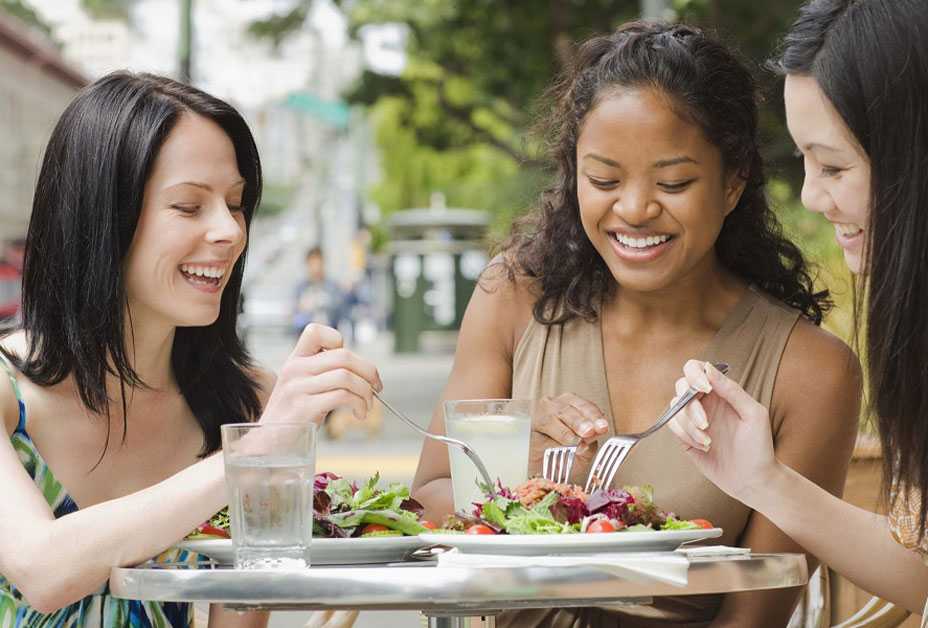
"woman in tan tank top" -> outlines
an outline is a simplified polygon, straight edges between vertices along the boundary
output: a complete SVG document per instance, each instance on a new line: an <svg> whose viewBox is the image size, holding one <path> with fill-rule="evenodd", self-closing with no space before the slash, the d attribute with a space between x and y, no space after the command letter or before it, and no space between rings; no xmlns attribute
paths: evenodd
<svg viewBox="0 0 928 628"><path fill-rule="evenodd" d="M778 223L767 204L757 141L755 90L751 75L725 47L688 26L634 23L580 45L572 65L552 88L548 132L556 175L535 213L519 226L474 293L462 326L454 367L444 399L507 397L543 399L534 422L529 473L538 473L541 453L548 446L580 443L575 475L583 474L600 441L616 432L637 432L651 425L673 396L680 367L690 355L730 362L732 375L757 399L769 403L778 456L833 493L841 491L856 431L860 367L846 346L817 327L828 307L827 295L814 293L808 269L798 249L780 235ZM744 545L760 552L803 551L767 521L725 495L700 475L669 432L659 432L636 447L620 470L616 484L653 484L657 503L681 517L707 517L726 531L722 543ZM615 609L558 609L504 614L498 623L507 626L785 626L799 591L663 599L650 606ZM447 452L432 441L425 444L413 488L433 518L452 510ZM444 430L438 410L430 427Z"/></svg>

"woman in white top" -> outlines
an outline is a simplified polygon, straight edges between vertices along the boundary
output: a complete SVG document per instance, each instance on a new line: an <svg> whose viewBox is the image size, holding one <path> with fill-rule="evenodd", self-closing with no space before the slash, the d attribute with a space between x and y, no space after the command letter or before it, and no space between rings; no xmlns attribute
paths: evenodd
<svg viewBox="0 0 928 628"><path fill-rule="evenodd" d="M785 99L788 128L805 161L806 175L801 198L806 207L832 222L849 268L859 276L857 303L868 370L869 402L878 422L884 457L884 494L891 514L884 516L851 506L776 460L772 446L768 411L727 378L695 361L687 364L677 392L689 385L712 391L677 417L671 426L702 472L723 490L764 515L813 554L864 589L913 612L921 613L928 593L928 541L925 534L928 481L928 59L928 4L923 0L814 0L805 6L787 37L777 65L785 75Z"/></svg>

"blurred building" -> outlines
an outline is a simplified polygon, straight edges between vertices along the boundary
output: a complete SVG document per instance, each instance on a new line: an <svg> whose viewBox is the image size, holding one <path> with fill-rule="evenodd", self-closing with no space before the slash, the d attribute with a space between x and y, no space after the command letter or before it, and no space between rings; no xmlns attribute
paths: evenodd
<svg viewBox="0 0 928 628"><path fill-rule="evenodd" d="M74 19L61 23L55 30L55 38L61 42L63 56L89 77L96 78L126 66L130 53L130 29L126 22L114 19L104 20L94 20L82 14L77 14Z"/></svg>
<svg viewBox="0 0 928 628"><path fill-rule="evenodd" d="M0 203L0 241L20 237L25 234L32 203L32 198L44 148L60 114L86 81L82 74L66 63L50 40L13 17L0 12L0 139Z"/></svg>

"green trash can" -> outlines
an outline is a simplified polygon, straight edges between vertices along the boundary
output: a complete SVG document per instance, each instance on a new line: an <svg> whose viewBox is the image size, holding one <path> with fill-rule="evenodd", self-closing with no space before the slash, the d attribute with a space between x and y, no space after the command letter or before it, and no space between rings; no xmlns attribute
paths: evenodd
<svg viewBox="0 0 928 628"><path fill-rule="evenodd" d="M468 302L480 273L487 263L485 240L490 216L484 211L444 208L439 202L433 208L404 210L393 214L388 222L391 239L388 249L391 259L391 274L393 289L393 314L394 350L398 353L413 353L420 350L420 334L424 331L454 331L459 329Z"/></svg>

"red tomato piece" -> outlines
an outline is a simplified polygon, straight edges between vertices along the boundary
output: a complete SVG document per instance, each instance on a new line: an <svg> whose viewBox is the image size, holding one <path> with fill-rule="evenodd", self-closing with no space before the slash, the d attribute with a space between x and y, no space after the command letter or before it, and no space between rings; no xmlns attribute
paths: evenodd
<svg viewBox="0 0 928 628"><path fill-rule="evenodd" d="M428 529L433 529L431 530L437 529L437 525L435 523L428 520L422 520L418 523L424 527Z"/></svg>
<svg viewBox="0 0 928 628"><path fill-rule="evenodd" d="M223 538L230 538L230 535L228 531L213 526L208 523L205 523L198 527L197 531L199 534L215 536Z"/></svg>
<svg viewBox="0 0 928 628"><path fill-rule="evenodd" d="M615 532L616 530L615 526L607 519L599 519L589 524L586 531L589 533L604 533Z"/></svg>
<svg viewBox="0 0 928 628"><path fill-rule="evenodd" d="M701 528L708 529L714 528L714 525L709 521L705 519L694 519L690 522Z"/></svg>
<svg viewBox="0 0 928 628"><path fill-rule="evenodd" d="M465 533L473 535L480 535L495 534L496 532L491 528L483 524L475 524L466 529Z"/></svg>
<svg viewBox="0 0 928 628"><path fill-rule="evenodd" d="M363 535L371 533L389 531L388 527L381 524L373 523L365 525L362 529L361 534Z"/></svg>

